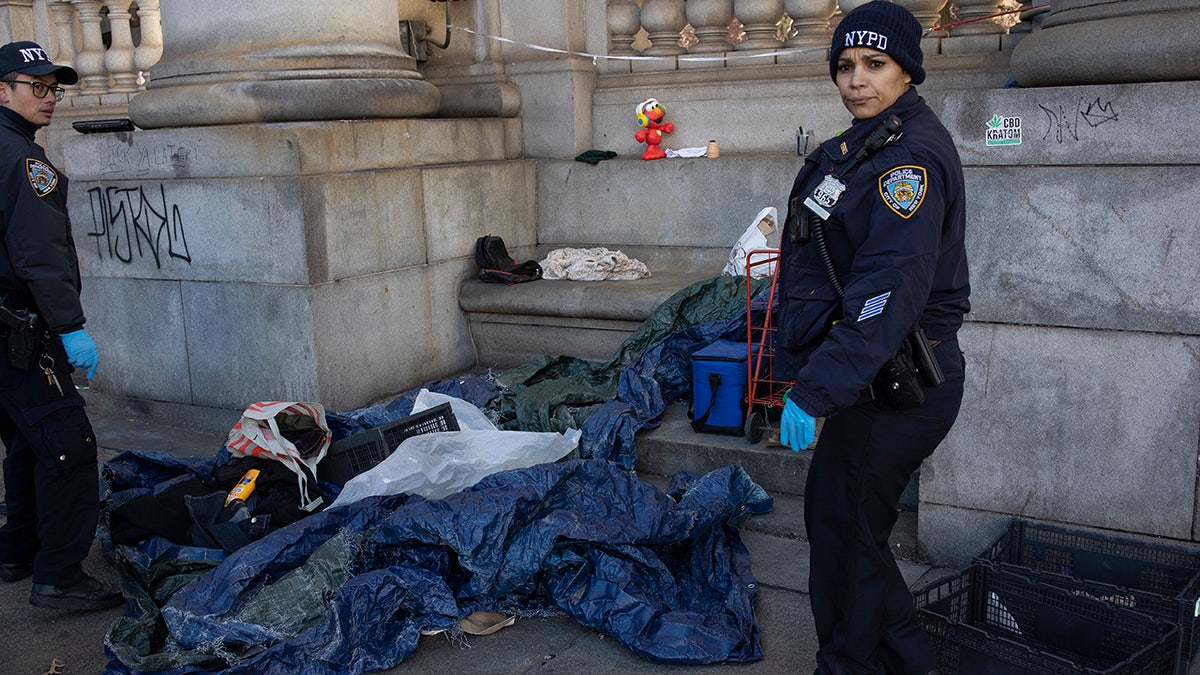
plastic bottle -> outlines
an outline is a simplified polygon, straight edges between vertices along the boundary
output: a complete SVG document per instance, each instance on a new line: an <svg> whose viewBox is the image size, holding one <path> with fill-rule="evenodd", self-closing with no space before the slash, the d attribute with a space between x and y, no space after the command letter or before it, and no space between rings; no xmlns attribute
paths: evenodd
<svg viewBox="0 0 1200 675"><path fill-rule="evenodd" d="M710 140L707 145L706 158L716 158L720 157L719 147L715 140Z"/></svg>
<svg viewBox="0 0 1200 675"><path fill-rule="evenodd" d="M256 480L260 472L258 469L249 469L241 478L228 494L224 506L228 506L234 502L239 500L244 502L252 493L256 486Z"/></svg>

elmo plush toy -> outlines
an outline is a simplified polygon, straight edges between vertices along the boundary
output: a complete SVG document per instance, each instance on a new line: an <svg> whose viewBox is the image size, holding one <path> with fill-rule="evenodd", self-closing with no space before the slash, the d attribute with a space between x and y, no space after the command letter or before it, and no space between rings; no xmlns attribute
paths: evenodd
<svg viewBox="0 0 1200 675"><path fill-rule="evenodd" d="M640 128L635 135L636 140L647 145L642 157L643 160L652 160L666 157L666 153L660 146L663 135L673 132L675 126L671 123L664 123L665 109L658 100L651 98L643 101L636 107L637 121Z"/></svg>

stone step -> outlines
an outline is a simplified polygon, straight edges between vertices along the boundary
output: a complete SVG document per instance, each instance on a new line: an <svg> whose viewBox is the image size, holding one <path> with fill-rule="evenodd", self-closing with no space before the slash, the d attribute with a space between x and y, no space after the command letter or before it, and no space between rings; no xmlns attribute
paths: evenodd
<svg viewBox="0 0 1200 675"><path fill-rule="evenodd" d="M508 286L469 280L462 282L459 293L459 306L466 314L479 368L509 368L547 354L569 354L583 359L606 360L666 300L680 290L694 283L721 274L729 250L709 247L633 247L621 247L621 252L646 264L652 276L636 280L598 281L542 280ZM581 248L600 246L596 244L571 244L562 247ZM544 257L552 248L539 246L538 257Z"/></svg>
<svg viewBox="0 0 1200 675"><path fill-rule="evenodd" d="M661 417L661 423L657 428L641 431L637 436L638 459L635 467L638 472L671 476L683 470L701 474L731 464L741 466L753 480L769 492L797 496L803 496L804 484L812 452L795 453L788 449L771 443L772 430L768 429L759 443L750 443L747 437L696 432L691 428L686 401L669 405Z"/></svg>
<svg viewBox="0 0 1200 675"><path fill-rule="evenodd" d="M639 476L663 490L670 484L670 477L682 470L701 473L732 464L740 465L772 498L772 509L744 520L739 527L761 537L748 539L752 553L791 561L786 564L769 566L785 570L808 565L806 544L798 549L786 542L807 542L804 526L804 495L796 493L797 487L802 491L812 452L794 453L789 449L762 443L751 444L743 438L695 433L688 424L688 408L684 405L673 405L665 412L659 429L642 431L637 437L638 459L636 469ZM914 499L909 503L901 499L900 515L889 539L893 553L905 572L914 563L926 563L917 545L917 505ZM774 478L799 472L798 480ZM784 485L786 490L777 489L775 485Z"/></svg>
<svg viewBox="0 0 1200 675"><path fill-rule="evenodd" d="M778 433L772 420L763 431L763 439L757 443L750 443L747 437L696 432L691 428L686 401L681 401L668 406L661 417L661 424L653 429L643 429L636 437L638 456L635 469L640 473L668 476L684 471L702 474L715 469L732 464L741 466L753 480L770 493L803 498L806 477L812 456L812 451L794 452L778 444ZM918 503L919 472L915 472L901 499L900 508L915 512Z"/></svg>

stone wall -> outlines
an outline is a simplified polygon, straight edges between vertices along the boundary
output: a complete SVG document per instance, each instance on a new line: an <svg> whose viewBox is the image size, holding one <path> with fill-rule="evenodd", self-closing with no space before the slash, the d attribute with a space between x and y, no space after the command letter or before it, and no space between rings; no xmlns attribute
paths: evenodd
<svg viewBox="0 0 1200 675"><path fill-rule="evenodd" d="M99 339L102 361L96 388L141 401L219 409L239 409L257 400L312 400L337 410L356 408L417 383L472 368L475 358L457 302L458 283L474 272L473 243L482 232L500 233L515 250L534 247L534 164L519 159L520 131L510 120L408 120L223 126L72 137L65 142L66 171L72 178L70 201L84 280L84 302L91 332Z"/></svg>
<svg viewBox="0 0 1200 675"><path fill-rule="evenodd" d="M1200 82L1010 89L947 95L934 102L958 143L966 167L973 312L961 336L968 363L968 385L962 416L942 448L924 465L921 478L920 541L937 562L960 562L1002 532L1010 515L1186 540L1197 540L1197 455L1200 421L1200 277L1195 273L1200 255L1200 171L1193 148L1198 134L1177 122L1200 113ZM1020 145L986 145L987 122L994 117L1020 120Z"/></svg>

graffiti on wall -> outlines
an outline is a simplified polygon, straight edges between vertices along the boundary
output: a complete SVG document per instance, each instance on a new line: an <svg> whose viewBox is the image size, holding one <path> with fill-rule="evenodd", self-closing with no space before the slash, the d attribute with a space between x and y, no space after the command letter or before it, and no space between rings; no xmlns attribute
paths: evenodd
<svg viewBox="0 0 1200 675"><path fill-rule="evenodd" d="M121 141L114 137L103 148L103 154L100 158L101 164L101 172L106 175L116 174L145 176L158 169L166 168L176 172L188 169L196 152L191 148L172 144L156 146L135 146Z"/></svg>
<svg viewBox="0 0 1200 675"><path fill-rule="evenodd" d="M1081 98L1073 106L1039 104L1039 108L1046 114L1048 125L1042 140L1053 140L1060 144L1069 141L1080 141L1079 131L1088 128L1095 128L1106 123L1117 122L1119 118L1115 103L1111 101L1105 101L1098 97L1093 100Z"/></svg>
<svg viewBox="0 0 1200 675"><path fill-rule="evenodd" d="M164 184L155 186L117 187L95 187L87 190L92 216L92 229L85 233L96 240L97 252L101 258L109 257L130 265L136 260L152 259L157 267L161 269L164 258L192 263L183 221L178 204L168 201Z"/></svg>

